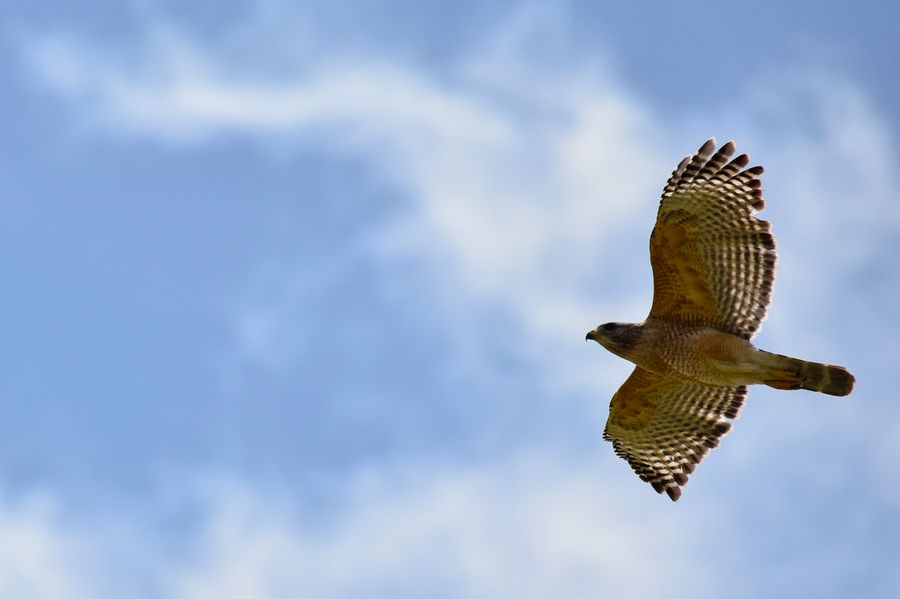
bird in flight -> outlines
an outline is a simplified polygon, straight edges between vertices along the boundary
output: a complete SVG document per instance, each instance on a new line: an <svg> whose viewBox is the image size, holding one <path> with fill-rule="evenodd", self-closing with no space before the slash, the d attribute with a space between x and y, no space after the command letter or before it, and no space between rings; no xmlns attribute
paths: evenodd
<svg viewBox="0 0 900 599"><path fill-rule="evenodd" d="M761 189L762 166L747 167L750 158L744 153L732 159L736 146L731 140L717 150L712 137L692 156L685 157L671 175L663 191L656 222L650 238L650 258L654 282L652 307L644 322L635 324L612 322L597 326L585 335L612 352L637 366L613 397L603 439L611 441L616 454L627 461L641 479L676 502L695 467L732 427L728 420L738 417L750 384L764 384L777 389L806 389L843 397L852 391L855 379L845 368L797 359L757 349L750 342L764 318L771 297L776 259L775 242L768 223L753 216L764 207Z"/></svg>

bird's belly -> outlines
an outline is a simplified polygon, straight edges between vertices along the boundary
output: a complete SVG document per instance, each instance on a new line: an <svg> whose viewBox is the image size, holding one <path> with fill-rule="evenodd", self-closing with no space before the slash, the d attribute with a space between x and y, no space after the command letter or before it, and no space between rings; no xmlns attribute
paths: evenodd
<svg viewBox="0 0 900 599"><path fill-rule="evenodd" d="M672 370L682 377L709 385L726 386L734 386L745 385L759 382L760 378L759 368L753 356L757 351L750 342L738 336L711 329L696 329L692 331L684 331L658 346L660 356Z"/></svg>

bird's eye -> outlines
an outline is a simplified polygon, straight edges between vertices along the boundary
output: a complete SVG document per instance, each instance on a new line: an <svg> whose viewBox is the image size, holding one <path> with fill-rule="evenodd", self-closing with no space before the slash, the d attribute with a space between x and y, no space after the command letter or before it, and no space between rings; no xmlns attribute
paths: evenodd
<svg viewBox="0 0 900 599"><path fill-rule="evenodd" d="M606 332L612 331L615 327L616 326L612 323L606 323L601 326L601 329Z"/></svg>

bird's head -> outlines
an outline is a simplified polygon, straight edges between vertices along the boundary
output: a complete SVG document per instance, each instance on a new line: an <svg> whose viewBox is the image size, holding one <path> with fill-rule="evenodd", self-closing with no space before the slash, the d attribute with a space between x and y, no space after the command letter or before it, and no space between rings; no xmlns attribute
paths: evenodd
<svg viewBox="0 0 900 599"><path fill-rule="evenodd" d="M625 323L620 323L610 322L598 326L586 334L586 340L591 340L595 341L610 351L620 355L624 352L626 352L636 344L640 335L640 325Z"/></svg>

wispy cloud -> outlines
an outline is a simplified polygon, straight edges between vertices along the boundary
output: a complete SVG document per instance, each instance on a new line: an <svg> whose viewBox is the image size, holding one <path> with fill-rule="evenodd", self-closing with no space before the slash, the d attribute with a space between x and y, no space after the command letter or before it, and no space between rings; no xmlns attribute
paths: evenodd
<svg viewBox="0 0 900 599"><path fill-rule="evenodd" d="M858 88L842 78L798 77L796 87L752 92L714 114L660 115L608 72L579 63L562 70L529 67L527 46L486 55L476 66L465 56L451 77L371 56L325 61L294 76L262 77L221 64L214 47L168 32L113 60L106 48L69 37L34 37L22 47L37 76L103 135L137 137L173 147L200 146L230 135L361 155L408 196L407 209L373 235L372 250L388 261L415 255L428 267L435 302L462 336L481 333L483 306L498 308L515 324L517 348L533 363L535 384L577 392L596 407L598 426L620 374L598 366L600 355L581 346L584 330L602 319L640 319L649 304L650 276L645 247L661 183L678 158L713 133L734 137L770 168L765 181L770 210L785 256L766 338L794 344L783 351L845 348L848 340L839 327L821 325L825 312L834 312L861 261L881 270L880 254L891 253L899 216L890 192L897 188L896 155L876 110ZM672 521L631 511L614 483L602 488L582 469L528 459L511 464L423 475L412 481L389 481L379 471L373 486L357 489L325 532L306 529L300 514L268 509L270 500L238 486L203 508L210 516L189 566L173 567L170 581L176 597L281 596L300 589L317 596L426 594L435 580L447 581L456 596L579 596L580 589L609 588L608 596L659 596L700 567L714 590L716 578L699 552L668 552L670 546L707 542ZM816 425L796 405L754 404L753 409L769 412L764 444L731 455L744 469L771 472L787 444L817 441L852 430L857 449L866 445L868 430L832 403L816 408ZM253 293L234 319L240 350L276 367L295 338L289 325L300 299L294 270L279 263L272 279L283 282L283 293ZM464 366L474 372L481 367L478 344L459 339ZM876 347L855 347L860 362L897 343L882 333ZM877 312L853 315L865 327L888 326ZM881 459L868 454L882 477L894 476ZM870 396L887 416L898 408ZM666 570L642 576L647 563Z"/></svg>
<svg viewBox="0 0 900 599"><path fill-rule="evenodd" d="M177 551L153 544L157 536L126 510L110 509L101 523L67 522L66 513L52 515L39 505L20 509L0 504L0 596L46 599L107 596L241 599L307 596L325 598L424 596L478 597L596 597L597 593L610 596L657 597L673 587L690 587L695 597L712 596L721 583L715 567L729 566L729 559L709 559L708 554L721 538L722 515L715 506L697 504L684 510L720 526L714 535L688 528L688 522L670 518L667 511L646 510L655 497L638 502L604 484L589 470L541 454L469 468L423 466L361 471L348 485L340 503L327 510L313 509L275 491L226 478L182 486L177 501L201 516L184 527L188 537ZM697 583L698 564L703 562L701 584ZM653 564L653 576L646 575L647 564ZM144 547L134 549L138 538Z"/></svg>
<svg viewBox="0 0 900 599"><path fill-rule="evenodd" d="M389 596L542 597L559 594L574 597L623 594L634 597L654 597L693 578L694 551L702 553L713 539L691 533L661 513L650 517L621 494L600 485L598 479L561 462L540 457L536 460L519 460L459 471L452 469L383 476L383 472L356 480L337 519L328 518L306 531L289 512L271 508L271 499L237 489L215 494L217 498L196 549L196 556L175 579L176 597L277 597L301 594L320 597ZM703 586L690 583L700 597L716 588L716 574L708 568ZM654 563L654 576L641 575L646 563ZM669 549L677 544L682 550L674 554Z"/></svg>
<svg viewBox="0 0 900 599"><path fill-rule="evenodd" d="M89 576L85 576L85 569L97 566L92 560L93 542L77 532L67 528L58 513L58 507L49 495L35 496L15 502L0 502L0 597L31 597L35 599L60 599L90 596L97 590Z"/></svg>
<svg viewBox="0 0 900 599"><path fill-rule="evenodd" d="M575 343L586 328L605 316L640 320L649 303L650 281L645 248L660 183L679 155L690 151L709 131L730 133L771 166L765 183L776 234L791 254L781 262L775 305L765 333L779 339L799 336L809 341L791 348L800 351L841 344L833 329L812 326L836 307L831 303L861 263L871 262L889 246L900 219L890 191L897 188L896 155L880 117L863 92L844 79L794 68L790 86L754 85L731 105L700 118L689 113L676 120L656 114L596 62L571 62L565 69L527 66L528 28L538 26L529 19L518 19L474 60L464 55L452 78L372 56L323 60L295 76L263 77L220 63L214 50L166 27L155 28L145 44L113 61L100 47L67 36L35 37L22 45L38 79L79 106L98 129L112 135L140 136L166 144L204 144L230 134L308 144L363 156L380 166L384 177L408 192L408 209L375 235L375 248L387 258L414 255L430 263L435 302L460 326L451 327L473 365L481 359L467 331L483 323L472 318L473 305L496 305L515 323L521 351L533 358L547 385L587 391L597 384L596 356ZM271 318L293 318L289 307L271 304L250 306L236 320L246 350L265 359L285 350L266 349L285 328ZM295 292L272 296L296 303ZM292 286L290 267L282 278ZM618 372L605 382L613 389Z"/></svg>
<svg viewBox="0 0 900 599"><path fill-rule="evenodd" d="M522 348L551 344L568 348L596 318L597 300L582 290L620 259L609 235L627 223L650 222L660 175L669 169L672 155L652 119L622 87L584 64L579 71L557 76L494 56L474 67L463 64L459 81L450 81L401 65L367 58L351 62L326 62L296 78L260 80L218 64L212 54L178 35L156 33L137 55L115 62L90 44L61 37L39 38L27 44L26 54L44 83L82 108L87 119L101 132L145 137L172 144L205 143L227 134L288 140L365 155L383 167L384 176L407 190L412 201L406 214L377 236L376 250L388 255L413 254L427 258L446 286L455 290L445 310L468 304L453 299L460 291L476 301L498 304L521 323ZM607 294L607 303L617 303L638 318L642 309L630 295ZM556 364L561 369L586 354L566 352ZM251 346L260 347L259 329L255 327ZM240 322L260 322L258 312Z"/></svg>

